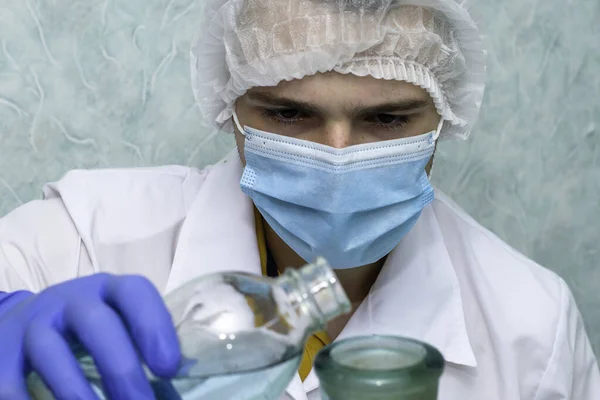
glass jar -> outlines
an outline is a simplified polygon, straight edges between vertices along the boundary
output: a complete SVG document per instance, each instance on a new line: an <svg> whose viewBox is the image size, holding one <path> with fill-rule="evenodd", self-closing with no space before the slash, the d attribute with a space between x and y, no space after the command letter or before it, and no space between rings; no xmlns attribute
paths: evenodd
<svg viewBox="0 0 600 400"><path fill-rule="evenodd" d="M437 400L439 379L444 369L444 360L439 351L427 344L415 340L391 336L366 336L342 340L326 347L316 356L314 369L320 381L322 400Z"/></svg>

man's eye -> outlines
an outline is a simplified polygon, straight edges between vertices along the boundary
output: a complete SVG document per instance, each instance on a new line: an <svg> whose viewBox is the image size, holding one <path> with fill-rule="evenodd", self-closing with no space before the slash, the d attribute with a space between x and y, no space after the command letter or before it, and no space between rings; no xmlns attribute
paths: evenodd
<svg viewBox="0 0 600 400"><path fill-rule="evenodd" d="M388 124L392 123L396 121L396 116L395 116L388 114L380 114L376 116L377 120L377 122Z"/></svg>
<svg viewBox="0 0 600 400"><path fill-rule="evenodd" d="M288 110L282 110L277 113L284 119L293 119L297 118L300 114L298 110L295 110L292 109Z"/></svg>
<svg viewBox="0 0 600 400"><path fill-rule="evenodd" d="M379 126L388 127L400 127L405 125L408 121L408 116L400 116L389 114L377 114L373 116L368 118L367 117L367 121L371 123Z"/></svg>
<svg viewBox="0 0 600 400"><path fill-rule="evenodd" d="M301 111L294 109L272 110L264 110L264 115L269 118L278 122L294 122L303 119L304 116Z"/></svg>

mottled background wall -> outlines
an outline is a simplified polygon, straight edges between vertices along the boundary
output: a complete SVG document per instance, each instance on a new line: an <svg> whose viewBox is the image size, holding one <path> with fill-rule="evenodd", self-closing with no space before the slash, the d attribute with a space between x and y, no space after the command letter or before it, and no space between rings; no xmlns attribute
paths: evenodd
<svg viewBox="0 0 600 400"><path fill-rule="evenodd" d="M0 0L0 215L39 195L42 183L60 178L68 169L169 164L202 166L218 160L233 144L230 136L218 135L202 125L189 88L188 49L203 0ZM600 0L481 0L477 7L489 38L490 54L490 81L481 121L470 142L443 143L434 173L436 184L452 196L477 219L522 252L562 275L573 289L583 312L596 352L600 353L600 84Z"/></svg>

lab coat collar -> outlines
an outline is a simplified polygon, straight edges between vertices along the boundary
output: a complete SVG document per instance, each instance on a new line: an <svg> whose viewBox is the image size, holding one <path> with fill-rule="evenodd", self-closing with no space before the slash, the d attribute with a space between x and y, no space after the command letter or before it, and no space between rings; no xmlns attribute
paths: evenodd
<svg viewBox="0 0 600 400"><path fill-rule="evenodd" d="M424 210L416 225L389 256L379 276L366 299L357 310L337 339L373 334L403 336L427 342L439 349L447 362L470 367L477 365L467 332L459 282L447 250L433 207L428 205ZM235 150L210 171L202 188L191 206L181 231L170 276L166 288L167 293L198 276L221 271L237 271L260 274L260 257L258 252L252 201L240 190L239 183L243 168ZM295 399L306 398L304 392L316 388L319 382L312 371L302 384L297 376L288 389L288 394Z"/></svg>
<svg viewBox="0 0 600 400"><path fill-rule="evenodd" d="M385 264L369 294L337 339L341 339L364 334L366 325L370 334L403 336L427 342L440 350L448 362L465 366L473 367L477 365L467 332L459 282L445 245L433 207L429 206L424 209L417 223L388 257Z"/></svg>
<svg viewBox="0 0 600 400"><path fill-rule="evenodd" d="M412 338L428 343L440 350L447 362L468 367L476 367L477 363L467 333L459 282L447 251L433 207L429 206L425 208L417 223L388 257L384 266L370 292L336 340L366 335L391 335ZM312 370L303 383L304 391L309 392L319 386L318 379ZM295 394L295 399L303 399L299 394Z"/></svg>
<svg viewBox="0 0 600 400"><path fill-rule="evenodd" d="M261 274L260 257L258 251L252 202L241 190L239 184L242 172L242 167L237 152L233 151L224 159L212 167L203 185L191 205L181 229L169 278L165 290L166 294L197 277L223 271L231 271Z"/></svg>

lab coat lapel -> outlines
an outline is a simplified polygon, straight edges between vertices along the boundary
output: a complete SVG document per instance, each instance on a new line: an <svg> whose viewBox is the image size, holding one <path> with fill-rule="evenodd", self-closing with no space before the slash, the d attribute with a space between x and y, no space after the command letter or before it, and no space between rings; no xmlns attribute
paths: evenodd
<svg viewBox="0 0 600 400"><path fill-rule="evenodd" d="M232 151L225 159L218 163L210 170L202 187L192 205L182 227L165 293L169 293L183 284L199 276L217 272L234 271L260 274L260 259L258 251L252 201L241 191L239 183L243 169L236 150Z"/></svg>
<svg viewBox="0 0 600 400"><path fill-rule="evenodd" d="M358 309L338 338L371 334L403 336L427 342L440 350L447 361L456 364L473 367L477 365L467 332L459 282L447 251L433 207L428 206L424 210L416 225L389 256L380 274L368 296Z"/></svg>
<svg viewBox="0 0 600 400"><path fill-rule="evenodd" d="M412 338L431 344L441 352L447 362L470 367L476 367L477 363L468 337L459 282L447 250L433 207L428 206L424 210L417 223L390 255L370 292L336 340L365 335L392 335ZM319 386L318 379L313 369L303 382L304 391L311 394L310 398L320 398L316 394Z"/></svg>
<svg viewBox="0 0 600 400"><path fill-rule="evenodd" d="M236 271L260 274L260 256L258 252L253 207L251 200L240 190L239 183L243 168L235 150L222 161L214 166L208 175L201 189L193 203L182 227L170 275L165 292L168 293L196 277L210 273L226 271ZM285 391L292 400L307 400L302 381L297 373Z"/></svg>
<svg viewBox="0 0 600 400"><path fill-rule="evenodd" d="M292 380L289 384L285 391L285 395L283 396L281 400L286 400L290 399L297 400L307 400L307 397L304 386L299 374L296 374Z"/></svg>

